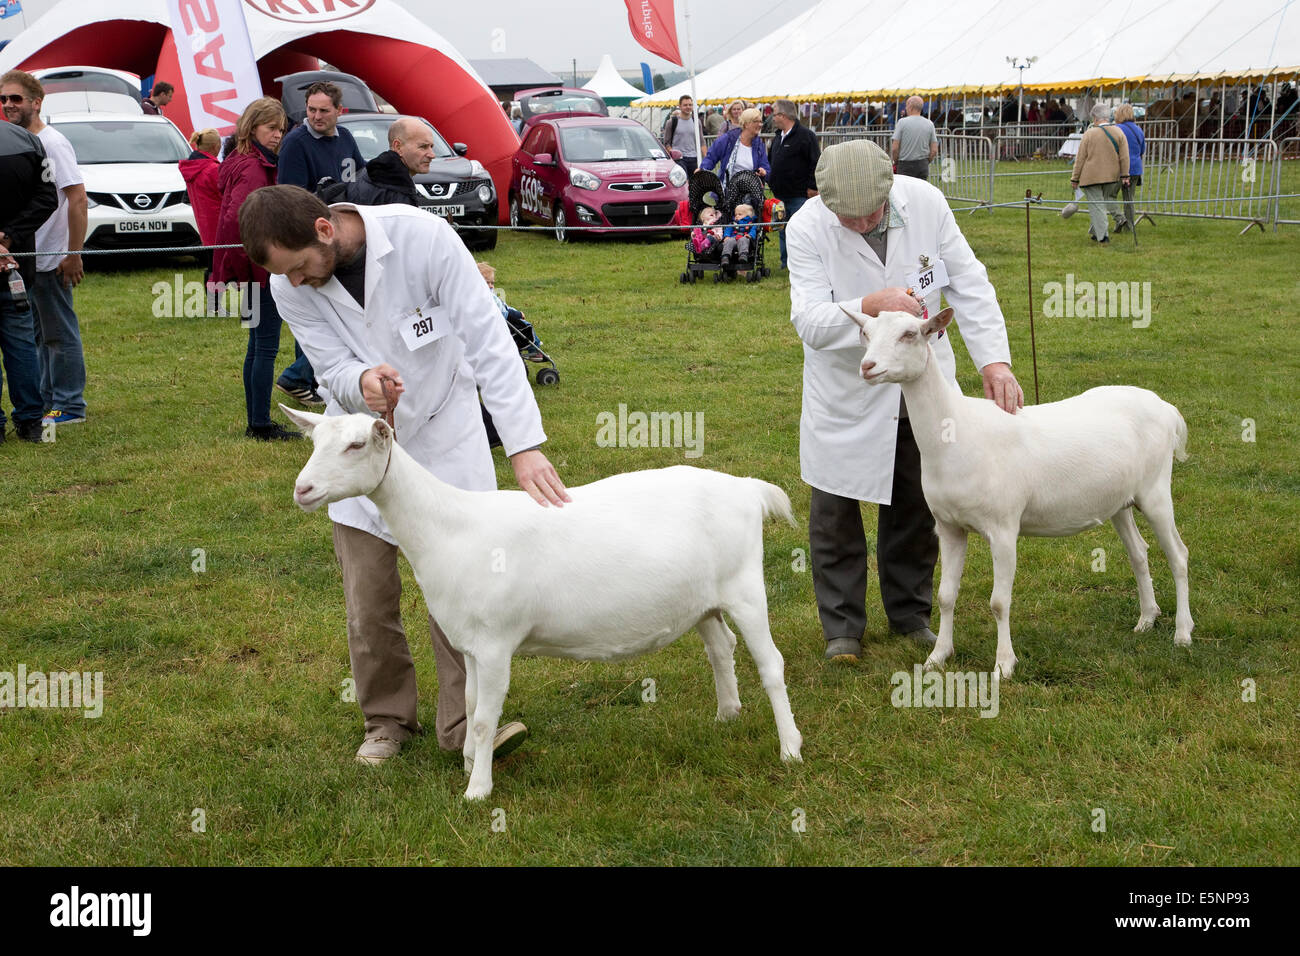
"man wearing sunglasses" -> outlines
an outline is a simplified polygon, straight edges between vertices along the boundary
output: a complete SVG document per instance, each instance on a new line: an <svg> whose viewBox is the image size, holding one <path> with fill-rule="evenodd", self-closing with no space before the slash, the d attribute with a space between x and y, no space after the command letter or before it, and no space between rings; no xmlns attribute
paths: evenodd
<svg viewBox="0 0 1300 956"><path fill-rule="evenodd" d="M36 137L12 123L0 123L0 358L3 362L0 389L7 375L12 414L17 435L26 441L41 442L42 435L41 421L44 411L40 391L40 372L32 313L27 303L11 294L11 268L28 290L35 282L35 257L14 258L8 252L34 252L36 231L57 207L57 195L43 147ZM0 442L4 439L5 415L0 405ZM21 91L9 91L4 106L9 107L13 96L25 96Z"/></svg>

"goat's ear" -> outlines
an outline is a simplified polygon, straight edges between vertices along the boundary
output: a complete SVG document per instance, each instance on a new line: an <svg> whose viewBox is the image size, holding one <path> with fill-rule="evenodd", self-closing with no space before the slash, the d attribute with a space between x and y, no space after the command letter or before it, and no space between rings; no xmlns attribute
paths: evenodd
<svg viewBox="0 0 1300 956"><path fill-rule="evenodd" d="M839 308L855 322L865 334L868 318L864 313L851 309L840 302Z"/></svg>
<svg viewBox="0 0 1300 956"><path fill-rule="evenodd" d="M924 335L930 335L942 331L947 328L953 317L954 313L952 307L947 307L937 314L929 318L922 326L922 331Z"/></svg>
<svg viewBox="0 0 1300 956"><path fill-rule="evenodd" d="M393 437L393 429L382 419L375 419L372 424L371 429L371 437L374 442L379 445L385 445L391 441Z"/></svg>
<svg viewBox="0 0 1300 956"><path fill-rule="evenodd" d="M324 419L323 415L291 409L277 402L282 410L291 421L302 429L305 434L310 435L318 423Z"/></svg>

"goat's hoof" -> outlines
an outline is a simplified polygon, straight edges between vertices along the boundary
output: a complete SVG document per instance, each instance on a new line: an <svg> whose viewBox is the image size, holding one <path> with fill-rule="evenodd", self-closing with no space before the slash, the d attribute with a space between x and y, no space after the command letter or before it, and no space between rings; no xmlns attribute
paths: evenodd
<svg viewBox="0 0 1300 956"><path fill-rule="evenodd" d="M486 786L469 786L465 792L464 799L472 801L485 799L491 793L492 789L490 784Z"/></svg>
<svg viewBox="0 0 1300 956"><path fill-rule="evenodd" d="M1160 610L1157 608L1149 613L1145 612L1141 613L1139 620L1134 628L1134 632L1139 633L1150 630L1160 615Z"/></svg>
<svg viewBox="0 0 1300 956"><path fill-rule="evenodd" d="M1179 632L1175 634L1174 641L1174 645L1182 647L1190 647L1192 643L1192 639L1190 631L1186 632Z"/></svg>
<svg viewBox="0 0 1300 956"><path fill-rule="evenodd" d="M1005 661L998 661L995 667L993 674L995 680L1013 677L1015 666L1018 661L1015 657Z"/></svg>
<svg viewBox="0 0 1300 956"><path fill-rule="evenodd" d="M721 722L730 721L739 717L741 710L741 704L736 704L729 706L719 706L716 713L716 721Z"/></svg>
<svg viewBox="0 0 1300 956"><path fill-rule="evenodd" d="M923 672L930 672L941 669L944 663L942 659L937 659L931 654L924 663L923 668Z"/></svg>
<svg viewBox="0 0 1300 956"><path fill-rule="evenodd" d="M781 758L784 763L803 763L800 752L797 750L792 750L788 751L783 749L781 754Z"/></svg>

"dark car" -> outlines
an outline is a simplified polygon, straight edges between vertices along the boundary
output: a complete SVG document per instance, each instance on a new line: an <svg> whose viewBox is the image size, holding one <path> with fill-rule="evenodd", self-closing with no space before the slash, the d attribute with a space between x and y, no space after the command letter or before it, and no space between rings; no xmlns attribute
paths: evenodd
<svg viewBox="0 0 1300 956"><path fill-rule="evenodd" d="M521 146L513 158L508 214L513 227L529 222L553 226L558 241L569 241L569 226L592 227L585 236L612 232L611 227L642 227L648 232L668 228L680 202L687 198L687 174L644 127L635 121L605 116L603 100L588 90L529 90L518 94L525 121Z"/></svg>
<svg viewBox="0 0 1300 956"><path fill-rule="evenodd" d="M413 176L420 207L433 213L451 219L469 249L495 249L498 230L465 227L495 226L498 221L499 204L493 180L485 168L477 161L466 157L467 147L459 142L449 146L432 124L420 117L415 117L430 128L435 152L428 172ZM352 134L363 157L368 162L388 148L387 133L393 122L403 117L397 114L379 113L345 113L338 120Z"/></svg>
<svg viewBox="0 0 1300 956"><path fill-rule="evenodd" d="M306 116L306 90L315 82L331 82L341 90L341 107L344 112L379 113L379 106L373 94L361 79L351 74L319 70L300 72L279 77L274 81L281 84L281 102L292 126L301 124Z"/></svg>

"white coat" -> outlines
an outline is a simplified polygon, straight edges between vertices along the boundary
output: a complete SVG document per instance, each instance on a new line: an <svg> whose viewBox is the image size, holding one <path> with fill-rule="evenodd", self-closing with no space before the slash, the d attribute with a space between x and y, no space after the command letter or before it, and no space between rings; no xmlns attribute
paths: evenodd
<svg viewBox="0 0 1300 956"><path fill-rule="evenodd" d="M844 497L889 505L892 491L901 387L891 382L870 387L859 375L863 353L858 326L836 306L842 302L858 310L862 296L893 286L908 287L906 276L919 270L921 255L944 262L951 284L942 292L955 311L962 338L977 367L1011 361L1004 320L985 270L965 240L941 191L922 180L897 175L890 193L891 220L884 265L860 234L843 227L818 196L811 199L790 218L786 234L791 293L791 319L804 345L803 399L800 426L801 478L808 485ZM954 355L946 335L932 342L944 376L957 388ZM941 310L938 291L925 300L931 316Z"/></svg>
<svg viewBox="0 0 1300 956"><path fill-rule="evenodd" d="M361 396L360 379L363 372L386 361L402 375L405 388L394 414L398 442L416 461L445 482L466 490L495 490L495 470L476 394L477 384L509 456L545 442L539 411L522 362L490 291L464 244L445 220L408 205L360 206L340 202L331 208L353 210L360 215L366 231L364 310L335 277L318 289L304 284L295 289L285 276L272 276L270 286L276 306L311 362L317 378L330 395L325 414L371 413ZM366 498L356 496L328 506L332 521L362 530L395 544L376 507ZM432 324L420 347L412 349L402 337L402 326L416 320L415 309Z"/></svg>

